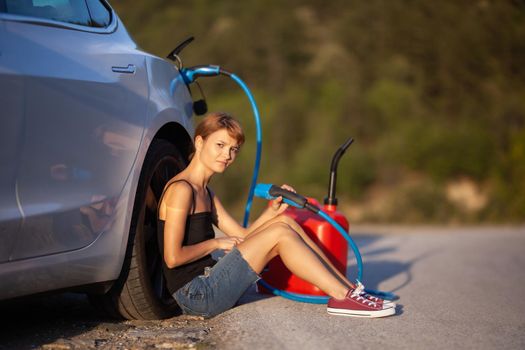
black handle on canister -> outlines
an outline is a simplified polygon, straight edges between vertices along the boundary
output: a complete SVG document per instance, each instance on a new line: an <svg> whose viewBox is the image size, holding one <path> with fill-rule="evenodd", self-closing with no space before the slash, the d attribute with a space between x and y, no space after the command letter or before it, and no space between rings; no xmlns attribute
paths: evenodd
<svg viewBox="0 0 525 350"><path fill-rule="evenodd" d="M337 199L335 196L336 191L337 173L338 162L342 156L348 148L354 141L354 140L351 136L335 153L332 159L330 171L329 187L328 192L328 197L324 201L324 205L337 205Z"/></svg>

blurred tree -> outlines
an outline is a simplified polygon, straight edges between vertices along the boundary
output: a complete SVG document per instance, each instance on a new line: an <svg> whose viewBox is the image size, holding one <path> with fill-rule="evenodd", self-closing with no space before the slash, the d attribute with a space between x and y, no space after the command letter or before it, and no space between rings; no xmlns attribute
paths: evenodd
<svg viewBox="0 0 525 350"><path fill-rule="evenodd" d="M254 89L264 123L264 150L261 179L268 182L291 183L304 193L322 197L326 191L330 158L337 147L351 135L357 140L341 162L340 197L352 197L366 203L370 190L376 185L388 188L388 200L397 203L396 210L367 216L376 220L420 221L427 220L500 220L525 221L525 150L525 2L520 0L394 1L381 0L283 1L272 0L224 1L113 0L112 4L141 47L163 57L176 45L191 34L198 39L181 54L186 65L209 63L218 64L239 75ZM230 206L242 209L253 160L253 127L250 108L243 93L227 79L202 80L212 109L231 111L241 119L249 137L236 168L216 184L216 189ZM448 201L444 190L448 183L463 176L477 183L489 198L487 206L474 216L461 216ZM422 183L410 183L415 175Z"/></svg>

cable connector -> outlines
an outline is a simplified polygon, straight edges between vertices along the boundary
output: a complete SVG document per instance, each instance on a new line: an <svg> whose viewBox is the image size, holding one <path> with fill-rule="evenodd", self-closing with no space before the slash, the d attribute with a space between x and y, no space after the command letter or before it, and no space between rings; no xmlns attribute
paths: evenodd
<svg viewBox="0 0 525 350"><path fill-rule="evenodd" d="M215 65L206 65L202 66L197 66L186 68L182 68L179 73L181 74L185 83L189 85L193 82L199 77L204 76L216 76L220 74L220 67Z"/></svg>

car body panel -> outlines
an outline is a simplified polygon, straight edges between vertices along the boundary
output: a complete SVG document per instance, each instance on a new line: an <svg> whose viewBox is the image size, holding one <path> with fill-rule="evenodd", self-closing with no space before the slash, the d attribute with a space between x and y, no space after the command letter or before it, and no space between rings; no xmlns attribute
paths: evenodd
<svg viewBox="0 0 525 350"><path fill-rule="evenodd" d="M35 50L23 58L23 72L13 72L12 76L21 76L26 85L23 117L24 129L21 154L17 157L16 178L11 197L19 196L24 220L8 262L0 263L0 299L4 299L51 290L115 280L120 274L126 250L136 191L143 163L149 146L159 129L170 123L180 124L189 135L193 133L191 97L176 68L165 60L139 51L115 13L116 29L110 33L83 33L77 30L64 29L70 46L81 46L73 37L77 35L96 35L84 51L77 47L68 49L62 39L53 50L44 48L33 35L45 42L56 26L40 26L43 34L19 35L18 40L31 40ZM0 25L9 28L10 32L22 33L20 21L3 21L0 15ZM135 64L134 82L127 73L114 73L112 66L124 67ZM4 49L0 47L0 73L9 66ZM66 59L55 72L54 59ZM111 36L119 36L118 46L112 42ZM51 101L59 101L66 106L56 106ZM36 55L41 58L40 62L29 58ZM0 75L1 85L6 82L5 76ZM82 225L91 227L88 231Z"/></svg>
<svg viewBox="0 0 525 350"><path fill-rule="evenodd" d="M144 127L148 95L145 61L143 54L135 49L127 36L120 35L119 28L112 34L100 34L18 22L7 22L5 26L7 36L12 41L7 43L10 50L4 53L4 63L27 81L24 96L25 101L23 146L17 172L17 195L20 200L24 219L10 261L80 248L92 242L110 222L110 216L115 198L121 191L133 164ZM114 72L112 67L128 67L135 66L134 74Z"/></svg>
<svg viewBox="0 0 525 350"><path fill-rule="evenodd" d="M0 242L0 263L8 261L21 223L21 215L18 207L15 193L16 173L16 166L20 150L20 141L22 133L23 121L23 108L24 104L23 97L24 83L22 78L10 74L4 66L0 64L0 112L2 116L2 125L0 129ZM6 46L5 42L6 38L4 30L4 23L0 20L0 60L2 60Z"/></svg>

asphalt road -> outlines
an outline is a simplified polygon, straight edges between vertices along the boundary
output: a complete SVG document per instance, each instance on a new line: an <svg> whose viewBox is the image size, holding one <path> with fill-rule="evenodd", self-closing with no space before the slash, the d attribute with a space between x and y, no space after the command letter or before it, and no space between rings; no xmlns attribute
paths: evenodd
<svg viewBox="0 0 525 350"><path fill-rule="evenodd" d="M252 288L241 299L240 305L210 320L203 320L181 316L161 321L137 321L115 322L96 315L83 296L70 294L40 297L0 304L2 324L0 332L0 349L123 349L164 348L235 349L395 349L525 349L525 227L452 228L352 227L351 232L362 252L364 263L364 282L367 288L392 291L400 297L396 316L379 319L365 319L331 316L326 313L325 306L293 302L282 298L257 294ZM351 256L348 271L350 277L357 273Z"/></svg>
<svg viewBox="0 0 525 350"><path fill-rule="evenodd" d="M470 229L402 228L355 228L350 229L363 255L364 265L363 280L367 288L396 292L399 297L396 316L379 319L365 319L331 316L326 313L325 306L297 303L279 297L263 298L251 292L243 298L243 304L213 319L215 340L220 348L237 349L476 349L525 349L525 228L474 228ZM350 259L348 272L351 277L356 271Z"/></svg>

